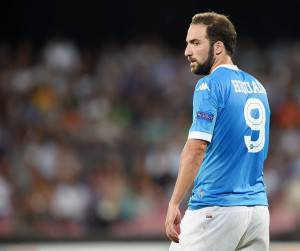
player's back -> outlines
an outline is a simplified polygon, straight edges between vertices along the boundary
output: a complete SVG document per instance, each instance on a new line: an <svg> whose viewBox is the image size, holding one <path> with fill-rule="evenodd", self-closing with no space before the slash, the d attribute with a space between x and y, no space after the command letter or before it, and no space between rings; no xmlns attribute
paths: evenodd
<svg viewBox="0 0 300 251"><path fill-rule="evenodd" d="M207 111L199 105L202 114L197 113L193 115L199 118L210 117L206 114L211 114L211 122L207 118L205 123L209 122L214 123L213 130L205 133L211 133L212 138L207 150L205 157L195 181L195 185L189 206L192 208L215 205L225 206L244 205L267 205L267 200L263 176L263 164L268 152L269 124L270 111L266 92L262 84L249 74L236 68L223 66L216 69L213 73L199 81L196 87L195 94L197 90L203 93L195 95L194 100L194 105L198 103L197 96L202 100L209 99L211 106Z"/></svg>

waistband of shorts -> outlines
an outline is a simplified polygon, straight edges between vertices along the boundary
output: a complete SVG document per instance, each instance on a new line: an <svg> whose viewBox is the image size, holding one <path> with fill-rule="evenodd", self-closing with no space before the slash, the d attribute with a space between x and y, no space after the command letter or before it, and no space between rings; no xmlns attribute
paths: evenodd
<svg viewBox="0 0 300 251"><path fill-rule="evenodd" d="M227 206L219 205L208 205L204 206L202 205L192 206L190 205L187 210L192 210L190 211L196 210L208 208L246 208L244 209L249 208L260 207L264 207L268 208L268 205L231 205Z"/></svg>

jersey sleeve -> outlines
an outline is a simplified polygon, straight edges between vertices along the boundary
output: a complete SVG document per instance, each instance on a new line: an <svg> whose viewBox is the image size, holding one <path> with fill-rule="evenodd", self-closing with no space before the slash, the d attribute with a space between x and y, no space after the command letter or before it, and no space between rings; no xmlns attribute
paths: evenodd
<svg viewBox="0 0 300 251"><path fill-rule="evenodd" d="M199 139L211 142L217 117L218 109L218 100L216 86L211 80L205 78L198 82L194 91L193 102L193 119L192 124L190 128L188 138L191 139Z"/></svg>

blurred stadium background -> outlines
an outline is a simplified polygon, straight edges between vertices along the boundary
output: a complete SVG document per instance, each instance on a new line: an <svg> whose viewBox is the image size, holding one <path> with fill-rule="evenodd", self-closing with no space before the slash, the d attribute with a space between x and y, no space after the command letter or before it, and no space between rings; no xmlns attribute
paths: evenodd
<svg viewBox="0 0 300 251"><path fill-rule="evenodd" d="M191 102L193 89L197 78L190 73L188 65L183 55L186 31L192 16L198 12L212 10L229 15L236 26L239 36L235 62L241 68L255 75L266 87L272 112L270 149L265 168L265 178L269 195L271 219L271 242L300 241L300 34L298 26L297 7L287 1L262 5L258 2L212 1L102 1L97 3L62 1L8 1L1 4L0 31L0 240L3 245L0 250L53 250L49 247L43 249L43 240L54 245L59 241L84 241L71 250L95 250L86 241L96 241L97 250L112 250L113 244L105 241L138 241L138 245L143 245L141 240L156 241L142 250L167 250L167 244L164 234L164 219L167 205L177 172L180 151L186 139L191 119ZM40 243L42 240L42 246L8 246L17 243ZM276 250L300 250L298 246L281 247L279 243ZM121 250L119 245L113 250ZM133 246L127 250L135 250Z"/></svg>

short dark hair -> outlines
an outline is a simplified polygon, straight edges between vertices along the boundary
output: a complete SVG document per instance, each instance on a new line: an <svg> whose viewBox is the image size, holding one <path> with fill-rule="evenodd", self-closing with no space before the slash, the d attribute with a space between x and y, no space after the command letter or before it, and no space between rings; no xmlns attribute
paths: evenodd
<svg viewBox="0 0 300 251"><path fill-rule="evenodd" d="M193 16L191 24L203 24L207 26L207 37L211 43L215 43L215 42L219 41L223 42L226 50L229 55L232 56L234 52L236 44L237 36L235 28L233 24L228 18L227 16L213 12L206 12L204 13L199 13Z"/></svg>

